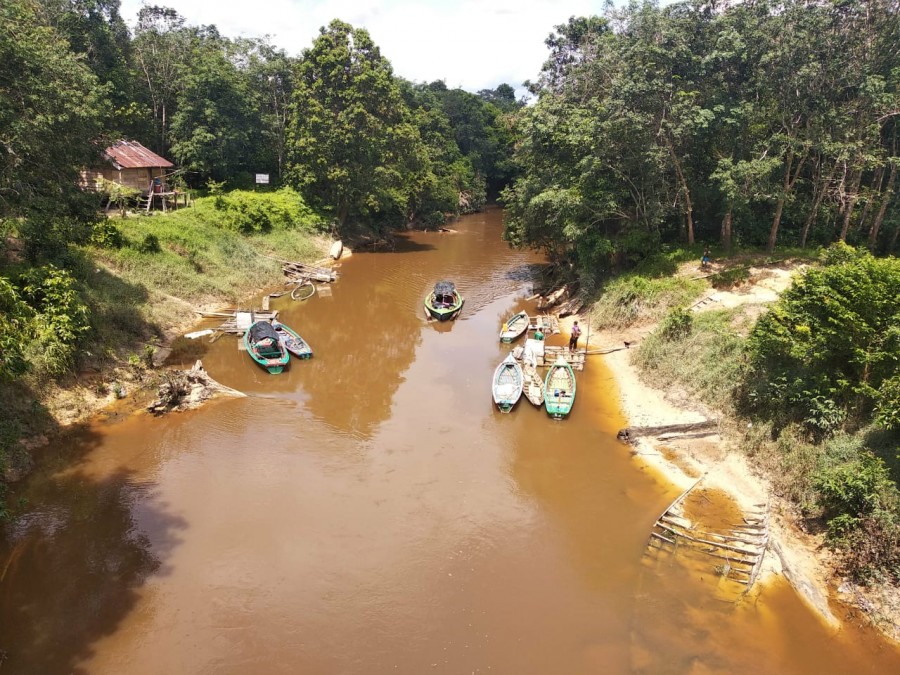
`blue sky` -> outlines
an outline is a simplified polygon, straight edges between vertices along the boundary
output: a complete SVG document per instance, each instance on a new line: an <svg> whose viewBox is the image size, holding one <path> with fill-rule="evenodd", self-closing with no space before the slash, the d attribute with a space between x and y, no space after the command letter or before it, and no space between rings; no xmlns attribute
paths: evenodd
<svg viewBox="0 0 900 675"><path fill-rule="evenodd" d="M603 13L604 0L393 0L255 0L156 0L155 4L172 7L192 25L213 24L226 36L258 37L268 35L273 43L295 56L311 44L320 28L336 18L367 29L385 57L390 60L397 75L415 81L445 80L449 87L459 87L473 92L506 82L522 93L521 83L528 79L535 79L548 52L543 42L555 25L565 23L569 17ZM121 0L121 15L130 26L134 24L142 0Z"/></svg>

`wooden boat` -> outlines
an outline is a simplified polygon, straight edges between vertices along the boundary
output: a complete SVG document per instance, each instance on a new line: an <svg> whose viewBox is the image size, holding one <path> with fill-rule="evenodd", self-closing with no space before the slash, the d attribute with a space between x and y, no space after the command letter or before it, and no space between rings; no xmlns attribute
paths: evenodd
<svg viewBox="0 0 900 675"><path fill-rule="evenodd" d="M436 284L432 292L427 295L424 300L424 304L426 312L429 316L440 321L455 319L459 314L464 303L464 299L456 289L454 283L447 281L441 281Z"/></svg>
<svg viewBox="0 0 900 675"><path fill-rule="evenodd" d="M243 340L248 353L256 362L273 374L280 374L289 361L290 356L281 341L277 332L269 321L257 321L250 325L244 334Z"/></svg>
<svg viewBox="0 0 900 675"><path fill-rule="evenodd" d="M313 353L311 348L307 342L298 334L292 329L283 324L279 323L274 325L280 341L287 351L301 359L310 359Z"/></svg>
<svg viewBox="0 0 900 675"><path fill-rule="evenodd" d="M527 365L523 367L523 371L525 378L525 382L523 392L527 399L534 405L538 407L542 406L544 402L544 382L538 373L535 367Z"/></svg>
<svg viewBox="0 0 900 675"><path fill-rule="evenodd" d="M522 368L512 355L508 355L495 370L492 383L492 392L494 401L502 413L510 412L523 393L524 377Z"/></svg>
<svg viewBox="0 0 900 675"><path fill-rule="evenodd" d="M530 320L528 314L523 311L516 314L508 320L503 326L500 333L500 340L504 343L510 343L522 335L528 329Z"/></svg>
<svg viewBox="0 0 900 675"><path fill-rule="evenodd" d="M574 403L576 388L576 384L574 372L569 364L563 357L559 357L550 367L546 377L544 391L544 402L547 412L556 419L561 419L569 414Z"/></svg>
<svg viewBox="0 0 900 675"><path fill-rule="evenodd" d="M343 250L342 240L337 240L331 246L329 255L332 259L336 260L340 258Z"/></svg>

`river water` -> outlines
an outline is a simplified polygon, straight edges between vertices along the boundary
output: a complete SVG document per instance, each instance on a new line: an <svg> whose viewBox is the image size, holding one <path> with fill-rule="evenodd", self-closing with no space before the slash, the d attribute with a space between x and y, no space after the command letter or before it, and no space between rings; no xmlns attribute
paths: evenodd
<svg viewBox="0 0 900 675"><path fill-rule="evenodd" d="M623 425L613 378L596 355L579 376L578 397L570 419L555 422L523 399L510 416L493 410L490 394L491 373L510 348L496 339L502 320L528 304L539 257L509 249L500 239L502 212L496 209L458 220L455 233L409 233L392 252L358 253L343 262L332 292L299 304L282 297L273 304L315 349L315 357L273 377L251 362L233 337L196 345L211 376L248 394L248 398L216 401L197 411L155 419L142 414L92 424L44 453L40 469L13 495L24 504L0 548L0 673L543 673L672 672L871 673L900 672L900 653L851 620L838 632L826 628L781 581L738 603L716 596L714 569L647 565L643 556L650 527L677 491L638 462L614 434ZM443 324L425 322L421 301L433 282L454 279L467 301L459 320Z"/></svg>

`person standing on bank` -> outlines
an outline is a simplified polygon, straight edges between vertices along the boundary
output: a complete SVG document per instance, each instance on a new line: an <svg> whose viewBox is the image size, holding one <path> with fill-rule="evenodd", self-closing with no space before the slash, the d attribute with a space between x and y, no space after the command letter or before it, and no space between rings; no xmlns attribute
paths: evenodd
<svg viewBox="0 0 900 675"><path fill-rule="evenodd" d="M578 321L575 321L571 330L571 334L569 342L569 351L575 351L577 347L578 340L581 334L581 329L578 324Z"/></svg>

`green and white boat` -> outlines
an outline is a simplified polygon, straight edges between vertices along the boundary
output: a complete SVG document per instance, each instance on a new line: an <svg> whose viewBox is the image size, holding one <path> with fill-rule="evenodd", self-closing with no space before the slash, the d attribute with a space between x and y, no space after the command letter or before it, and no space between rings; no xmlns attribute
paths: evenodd
<svg viewBox="0 0 900 675"><path fill-rule="evenodd" d="M549 414L556 419L562 419L570 413L574 403L576 391L576 383L574 371L564 358L559 357L550 367L545 380L544 395L544 405Z"/></svg>
<svg viewBox="0 0 900 675"><path fill-rule="evenodd" d="M439 281L429 294L425 296L424 302L425 310L429 317L442 321L454 319L458 316L465 300L456 289L452 281Z"/></svg>
<svg viewBox="0 0 900 675"><path fill-rule="evenodd" d="M273 374L281 374L289 361L290 355L281 341L277 331L268 321L261 321L253 323L245 332L243 339L246 350L253 360Z"/></svg>

